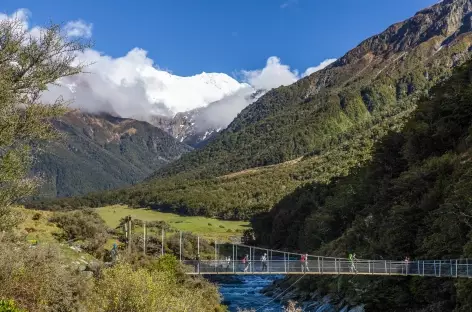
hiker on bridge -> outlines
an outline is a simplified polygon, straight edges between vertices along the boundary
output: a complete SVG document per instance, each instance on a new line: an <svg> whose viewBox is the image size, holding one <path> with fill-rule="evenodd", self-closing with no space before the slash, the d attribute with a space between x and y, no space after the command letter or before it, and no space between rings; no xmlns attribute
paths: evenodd
<svg viewBox="0 0 472 312"><path fill-rule="evenodd" d="M267 253L264 253L262 257L261 258L261 262L262 266L261 270L262 272L267 271Z"/></svg>
<svg viewBox="0 0 472 312"><path fill-rule="evenodd" d="M358 271L355 265L355 263L357 260L356 255L355 253L351 253L350 255L349 253L349 260L351 264L350 268L350 272L355 272L357 273Z"/></svg>
<svg viewBox="0 0 472 312"><path fill-rule="evenodd" d="M301 268L302 272L307 273L305 272L309 272L308 263L308 254L303 254L305 255L301 255Z"/></svg>
<svg viewBox="0 0 472 312"><path fill-rule="evenodd" d="M249 260L248 255L245 255L242 260L242 262L244 266L244 272L248 272L249 266Z"/></svg>
<svg viewBox="0 0 472 312"><path fill-rule="evenodd" d="M409 271L410 263L410 258L407 256L406 256L404 261L405 263L405 274L408 275L408 274L410 270Z"/></svg>
<svg viewBox="0 0 472 312"><path fill-rule="evenodd" d="M231 258L229 255L228 258L227 256L225 260L226 262L226 270L228 271L230 270Z"/></svg>

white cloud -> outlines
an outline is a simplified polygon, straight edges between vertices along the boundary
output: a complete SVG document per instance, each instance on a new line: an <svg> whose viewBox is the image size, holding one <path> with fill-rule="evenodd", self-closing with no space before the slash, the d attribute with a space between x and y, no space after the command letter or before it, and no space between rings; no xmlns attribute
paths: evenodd
<svg viewBox="0 0 472 312"><path fill-rule="evenodd" d="M152 115L171 115L197 108L207 107L197 122L207 125L216 125L220 127L226 127L240 111L255 100L251 95L256 90L268 90L284 85L288 85L309 74L326 66L331 60L327 60L315 67L310 67L301 76L298 71L282 63L278 57L272 56L267 59L265 67L261 69L241 71L242 83L223 73L204 73L188 77L175 76L168 70L159 69L152 59L147 56L147 51L135 47L122 57L115 58L91 49L77 54L77 62L94 63L86 69L88 73L61 79L58 85L50 86L49 90L42 95L42 99L45 103L52 102L60 96L75 100L71 106L90 112L104 112L113 113L123 117L139 118L145 120ZM91 37L93 26L79 19L66 24L64 31L70 36ZM22 27L28 28L29 10L21 9L11 15L0 14L0 19L15 18L20 19ZM40 34L41 28L35 27L28 30L33 34Z"/></svg>
<svg viewBox="0 0 472 312"><path fill-rule="evenodd" d="M235 92L244 86L226 74L211 74L203 73L199 75L188 77L177 76L156 68L152 59L147 57L147 52L139 48L135 48L122 57L114 58L90 49L78 54L76 60L88 63L93 63L87 70L91 74L83 74L62 79L60 87L51 87L49 92L44 95L44 99L49 101L61 94L66 94L65 99L74 98L73 106L92 112L105 111L115 113L124 117L148 116L152 114L167 115L205 106Z"/></svg>
<svg viewBox="0 0 472 312"><path fill-rule="evenodd" d="M89 24L81 20L77 20L75 21L71 21L66 24L64 28L65 31L68 37L77 37L90 38L92 35L92 30L93 24L89 23Z"/></svg>
<svg viewBox="0 0 472 312"><path fill-rule="evenodd" d="M30 11L24 8L21 8L16 11L10 15L0 12L0 21L5 20L15 20L19 22L21 24L19 25L22 29L23 30L27 30L29 25L28 24L28 19L31 15Z"/></svg>
<svg viewBox="0 0 472 312"><path fill-rule="evenodd" d="M308 76L318 71L323 69L333 63L338 59L327 59L321 62L318 66L312 67L307 68L305 72L303 73L302 77Z"/></svg>
<svg viewBox="0 0 472 312"><path fill-rule="evenodd" d="M243 76L245 81L251 85L256 89L261 89L268 90L279 87L283 85L288 85L293 83L299 79L297 70L291 71L289 66L281 64L280 60L277 56L272 56L267 59L266 66L262 70L242 71Z"/></svg>
<svg viewBox="0 0 472 312"><path fill-rule="evenodd" d="M279 6L281 7L279 8L284 9L290 6L295 5L298 3L298 0L288 0L286 1Z"/></svg>

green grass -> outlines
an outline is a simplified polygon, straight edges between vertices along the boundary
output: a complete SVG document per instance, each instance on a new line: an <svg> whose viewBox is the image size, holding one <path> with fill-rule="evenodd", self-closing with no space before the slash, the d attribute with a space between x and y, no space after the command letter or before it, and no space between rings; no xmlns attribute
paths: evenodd
<svg viewBox="0 0 472 312"><path fill-rule="evenodd" d="M20 234L25 236L27 240L31 241L34 240L38 241L40 243L48 243L56 241L54 235L54 233L61 231L56 225L48 221L53 214L52 212L26 209L22 207L15 207L14 211L20 215L21 215L22 221L18 226L18 230ZM34 220L33 216L38 216L37 220Z"/></svg>
<svg viewBox="0 0 472 312"><path fill-rule="evenodd" d="M57 245L62 251L64 256L71 261L76 261L79 259L83 259L89 261L95 258L86 252L78 252L71 249L68 244L60 243L54 235L63 231L53 223L49 222L49 220L52 216L54 212L26 209L20 206L13 208L15 212L21 215L22 221L17 228L17 234L24 237L26 241L33 243L35 240L38 244L47 245Z"/></svg>
<svg viewBox="0 0 472 312"><path fill-rule="evenodd" d="M129 208L128 206L115 205L97 208L99 215L104 219L108 226L115 228L119 225L120 219L126 216L131 215L133 219L138 219L144 221L164 221L174 228L182 231L191 232L202 237L209 239L219 239L228 240L232 236L241 236L242 232L249 227L249 222L241 221L226 221L203 217L191 216L182 216L171 213L165 213L149 209L140 208L138 209Z"/></svg>

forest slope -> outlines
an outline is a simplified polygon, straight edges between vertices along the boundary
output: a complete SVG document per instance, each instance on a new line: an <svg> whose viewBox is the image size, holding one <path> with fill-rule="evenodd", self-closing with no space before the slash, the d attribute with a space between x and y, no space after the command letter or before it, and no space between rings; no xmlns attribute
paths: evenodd
<svg viewBox="0 0 472 312"><path fill-rule="evenodd" d="M330 256L346 256L348 252L356 252L359 257L370 259L401 259L407 255L414 259L456 259L472 257L472 207L471 203L472 169L472 62L468 62L447 81L433 88L428 96L422 98L415 113L400 133L391 133L376 146L372 161L347 176L329 184L314 183L300 188L277 204L271 212L262 214L253 220L257 244ZM341 297L356 298L357 302L367 303L368 311L399 311L403 309L410 311L471 311L471 281L415 279L385 280L356 278L345 280L334 280L307 280L318 287L339 293ZM429 296L421 292L425 289L435 295ZM436 308L428 310L420 310L429 305Z"/></svg>
<svg viewBox="0 0 472 312"><path fill-rule="evenodd" d="M163 131L147 123L131 119L120 118L105 114L99 115L93 115L76 111L71 111L53 122L54 127L62 133L62 140L58 142L41 144L36 147L36 159L33 169L33 173L41 175L44 179L45 183L40 191L40 197L48 197L81 195L89 192L116 188L136 183L141 181L155 170L179 158L183 154L193 149L178 142L172 137Z"/></svg>
<svg viewBox="0 0 472 312"><path fill-rule="evenodd" d="M472 10L472 0L445 0L438 4L417 13L414 17L391 26L383 32L366 40L324 70L315 73L291 85L272 90L242 111L229 127L203 149L186 155L180 160L158 171L155 176L159 177L182 172L194 172L200 175L211 176L279 163L317 151L328 150L339 144L338 135L345 133L351 133L359 123L388 111L405 108L411 97L422 93L444 77L452 67L460 64L469 57L469 49L471 45L471 26L468 18Z"/></svg>

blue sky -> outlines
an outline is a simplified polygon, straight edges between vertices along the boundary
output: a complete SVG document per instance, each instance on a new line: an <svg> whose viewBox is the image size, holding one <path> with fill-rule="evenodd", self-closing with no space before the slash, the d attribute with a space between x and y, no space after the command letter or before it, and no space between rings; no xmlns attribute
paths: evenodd
<svg viewBox="0 0 472 312"><path fill-rule="evenodd" d="M136 46L148 51L148 55L158 66L179 75L193 75L203 71L233 73L241 70L262 68L269 56L277 56L287 65L302 72L308 67L317 65L327 58L338 58L365 38L382 31L391 24L406 19L422 8L435 4L437 0L224 0L168 0L142 1L120 0L42 1L34 0L1 0L0 12L11 14L19 8L27 8L31 13L30 23L40 25L49 21L64 22L80 19L93 24L94 49L114 57L122 56Z"/></svg>

